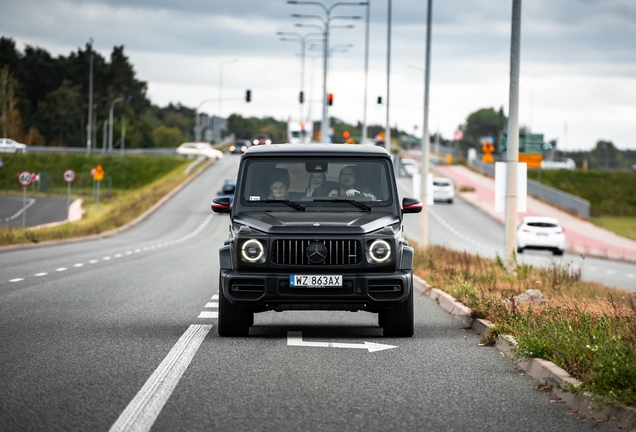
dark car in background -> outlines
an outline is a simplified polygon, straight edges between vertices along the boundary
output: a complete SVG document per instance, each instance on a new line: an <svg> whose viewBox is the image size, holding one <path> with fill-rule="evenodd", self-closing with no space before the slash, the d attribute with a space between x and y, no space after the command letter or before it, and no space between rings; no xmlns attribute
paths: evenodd
<svg viewBox="0 0 636 432"><path fill-rule="evenodd" d="M217 194L220 197L229 197L230 199L230 206L233 204L236 185L236 180L234 179L226 179Z"/></svg>
<svg viewBox="0 0 636 432"><path fill-rule="evenodd" d="M256 146L259 145L269 145L272 143L272 139L270 135L266 133L258 133L260 134L256 134L252 140L252 144Z"/></svg>
<svg viewBox="0 0 636 432"><path fill-rule="evenodd" d="M251 145L252 147L252 142L248 140L242 139L237 139L234 144L229 147L228 150L230 153L239 154L243 154Z"/></svg>

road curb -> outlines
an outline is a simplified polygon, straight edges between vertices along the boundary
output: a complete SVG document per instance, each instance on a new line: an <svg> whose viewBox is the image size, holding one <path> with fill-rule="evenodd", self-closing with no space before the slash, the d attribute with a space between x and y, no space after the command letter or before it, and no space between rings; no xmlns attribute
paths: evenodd
<svg viewBox="0 0 636 432"><path fill-rule="evenodd" d="M592 394L586 392L582 395L573 393L567 389L580 386L581 382L552 362L543 359L535 358L519 360L514 352L517 345L515 338L510 335L498 336L495 347L505 356L512 359L515 364L529 375L543 384L550 386L552 396L561 400L576 414L581 417L599 422L603 422L621 429L636 430L636 408L620 404L610 408L602 408ZM484 319L472 319L471 310L446 292L428 285L425 280L413 274L413 286L422 295L430 297L440 306L460 321L466 326L482 336L487 336L490 329L494 327L493 323Z"/></svg>
<svg viewBox="0 0 636 432"><path fill-rule="evenodd" d="M134 226L147 218L166 202L213 164L216 161L208 160L204 166L191 176L186 179L167 194L145 212L135 219L120 227L102 233L79 237L64 239L47 241L35 243L27 243L3 246L0 247L0 253L8 251L27 249L57 245L106 238L120 233ZM186 174L190 172L193 168L202 163L199 158L186 168Z"/></svg>

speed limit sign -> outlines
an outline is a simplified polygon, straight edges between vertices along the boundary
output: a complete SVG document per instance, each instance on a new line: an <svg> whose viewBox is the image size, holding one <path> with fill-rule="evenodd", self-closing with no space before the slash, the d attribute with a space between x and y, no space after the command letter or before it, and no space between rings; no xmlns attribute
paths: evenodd
<svg viewBox="0 0 636 432"><path fill-rule="evenodd" d="M29 171L23 171L19 173L17 178L20 185L24 187L31 185L34 180L34 178L33 174Z"/></svg>
<svg viewBox="0 0 636 432"><path fill-rule="evenodd" d="M76 175L75 171L71 169L68 169L64 171L63 176L64 181L68 183L72 183L76 179Z"/></svg>

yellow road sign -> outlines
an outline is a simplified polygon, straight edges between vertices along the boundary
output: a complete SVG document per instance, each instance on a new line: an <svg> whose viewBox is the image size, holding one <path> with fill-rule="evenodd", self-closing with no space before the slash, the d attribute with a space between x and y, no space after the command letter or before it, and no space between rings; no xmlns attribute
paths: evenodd
<svg viewBox="0 0 636 432"><path fill-rule="evenodd" d="M94 180L99 181L103 180L105 174L103 168L100 166L102 165L97 165L93 174Z"/></svg>

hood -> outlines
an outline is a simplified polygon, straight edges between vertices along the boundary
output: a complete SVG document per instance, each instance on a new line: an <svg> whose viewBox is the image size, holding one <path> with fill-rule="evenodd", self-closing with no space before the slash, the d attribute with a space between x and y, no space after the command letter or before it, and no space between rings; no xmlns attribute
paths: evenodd
<svg viewBox="0 0 636 432"><path fill-rule="evenodd" d="M269 234L295 234L304 235L315 234L330 235L353 234L366 234L400 222L399 218L392 213L370 212L340 212L336 213L330 212L251 212L236 214L233 221Z"/></svg>

